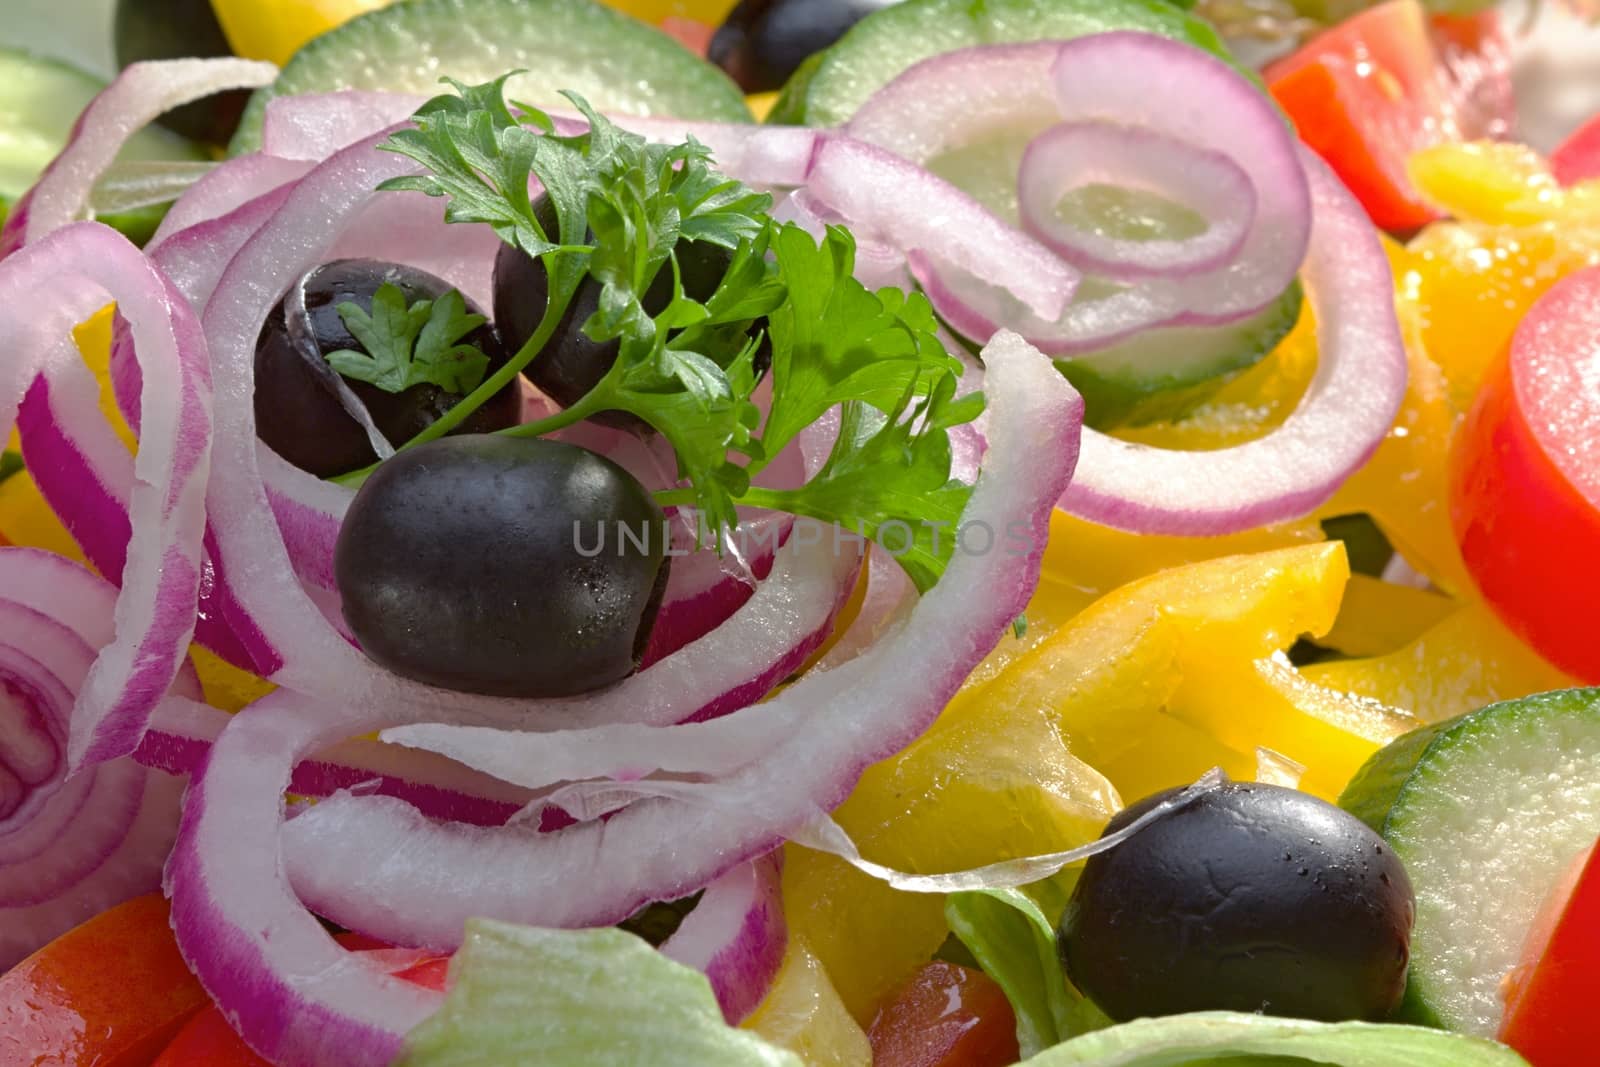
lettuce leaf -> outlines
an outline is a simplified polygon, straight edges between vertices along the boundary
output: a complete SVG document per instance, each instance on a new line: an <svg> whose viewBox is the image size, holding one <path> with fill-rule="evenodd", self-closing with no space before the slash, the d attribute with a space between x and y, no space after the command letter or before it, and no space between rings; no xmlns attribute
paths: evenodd
<svg viewBox="0 0 1600 1067"><path fill-rule="evenodd" d="M1225 1012L1213 1012L1140 1020L1083 1035L1024 1061L1027 1067L1067 1067L1092 1064L1096 1067L1181 1067L1185 1065L1247 1065L1257 1061L1275 1064L1300 1062L1337 1067L1525 1067L1526 1061L1514 1051L1495 1042L1419 1027L1354 1022L1333 1024Z"/></svg>
<svg viewBox="0 0 1600 1067"><path fill-rule="evenodd" d="M507 1064L536 1063L552 1067L681 1067L801 1067L799 1059L750 1032L727 1027L705 975L665 958L637 936L612 928L571 931L524 927L479 919L468 922L465 943L452 962L450 990L441 1009L409 1033L405 1051L397 1063L406 1067L502 1067Z"/></svg>
<svg viewBox="0 0 1600 1067"><path fill-rule="evenodd" d="M990 977L1002 987L1016 1015L1019 1047L1026 1058L1078 1034L1109 1024L1102 1014L1069 985L1056 950L1055 925L1045 911L1059 915L1071 890L1051 879L1023 889L1001 888L951 894L946 901L946 918L950 927Z"/></svg>

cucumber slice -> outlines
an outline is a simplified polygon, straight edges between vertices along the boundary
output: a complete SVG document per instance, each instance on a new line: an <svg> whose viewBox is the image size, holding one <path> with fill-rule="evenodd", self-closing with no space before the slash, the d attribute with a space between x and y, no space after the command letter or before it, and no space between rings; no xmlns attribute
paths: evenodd
<svg viewBox="0 0 1600 1067"><path fill-rule="evenodd" d="M66 143L79 113L106 86L101 80L61 62L14 49L0 48L0 199L10 203L26 191ZM195 144L163 129L149 128L136 134L118 159L129 161L204 160L204 152Z"/></svg>
<svg viewBox="0 0 1600 1067"><path fill-rule="evenodd" d="M788 84L768 121L833 127L847 121L874 91L920 60L973 45L1071 38L1114 30L1140 30L1184 41L1232 61L1221 39L1209 24L1165 0L904 0L871 13L851 29L836 44L801 67Z"/></svg>
<svg viewBox="0 0 1600 1067"><path fill-rule="evenodd" d="M1406 735L1375 755L1351 781L1339 803L1383 834L1407 868L1418 899L1409 983L1401 1014L1412 1021L1491 1037L1504 1015L1499 983L1521 959L1524 941L1547 896L1579 853L1589 848L1600 833L1600 689L1572 689L1495 704L1465 716Z"/></svg>
<svg viewBox="0 0 1600 1067"><path fill-rule="evenodd" d="M1260 312L1235 324L1211 327L1176 327L1147 330L1106 349L1055 362L1058 368L1085 397L1085 422L1098 430L1181 418L1207 399L1215 390L1269 354L1295 327L1303 301L1302 287L1295 281L1282 296Z"/></svg>
<svg viewBox="0 0 1600 1067"><path fill-rule="evenodd" d="M309 42L289 61L273 85L254 95L229 150L236 155L257 148L266 103L272 96L353 88L427 94L441 92L440 79L447 75L469 84L485 83L515 68L529 71L508 83L507 97L540 106L570 107L559 91L576 90L602 111L732 122L752 121L740 90L722 71L696 56L663 32L592 0L410 0L354 19Z"/></svg>

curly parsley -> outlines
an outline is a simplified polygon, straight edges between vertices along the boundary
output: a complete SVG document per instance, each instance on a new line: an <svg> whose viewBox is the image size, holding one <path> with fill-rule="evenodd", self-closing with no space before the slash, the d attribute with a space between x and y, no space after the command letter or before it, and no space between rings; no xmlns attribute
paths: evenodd
<svg viewBox="0 0 1600 1067"><path fill-rule="evenodd" d="M447 200L446 221L490 225L501 238L542 262L550 285L544 317L525 347L410 445L445 435L538 356L586 278L601 286L597 308L581 328L593 341L618 341L618 358L598 386L559 415L504 432L540 436L605 410L631 413L663 435L676 452L681 487L657 495L664 505L694 506L713 537L737 524L736 506L767 507L834 523L885 542L923 590L938 581L956 540L947 533L959 519L973 488L951 477L950 429L979 416L983 395L955 396L962 365L944 349L930 305L920 294L865 288L853 275L855 242L847 230L831 226L819 242L803 229L771 218L772 199L716 172L708 148L695 141L661 146L618 128L573 94L567 96L589 124L582 133L562 135L554 118L535 108L503 100L504 79L431 99L384 147L418 161L426 173L387 182L383 189L417 191ZM751 481L804 430L837 408L839 432L827 461L805 485L783 491L754 486ZM702 303L684 292L675 250L681 241L707 242L732 250L732 261L715 292ZM642 297L663 269L673 272L672 299L657 314L647 311ZM752 397L760 382L756 355L770 344L771 400L764 413ZM558 232L546 232L529 190L536 179L554 207ZM420 326L406 367L437 364L436 345L424 351ZM905 533L894 546L885 541L890 526Z"/></svg>

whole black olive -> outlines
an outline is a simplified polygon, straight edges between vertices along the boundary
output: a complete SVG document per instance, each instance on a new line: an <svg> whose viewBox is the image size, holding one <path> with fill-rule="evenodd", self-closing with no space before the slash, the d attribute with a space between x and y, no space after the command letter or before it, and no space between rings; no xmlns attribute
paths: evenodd
<svg viewBox="0 0 1600 1067"><path fill-rule="evenodd" d="M421 299L435 299L451 289L444 280L412 267L369 260L337 260L316 268L298 283L303 297L293 291L272 310L259 336L255 361L255 407L258 437L287 461L319 477L329 477L365 467L378 459L364 428L340 398L341 383L360 402L384 437L397 448L437 420L463 398L434 384L420 384L394 394L366 382L341 378L323 358L332 351L362 348L337 311L338 305L350 301L370 313L375 292L385 282L398 286L408 304ZM521 419L521 389L514 381L464 420L457 433L485 433L515 425ZM488 356L490 374L509 359L493 327L486 323L462 339ZM468 312L482 313L469 303Z"/></svg>
<svg viewBox="0 0 1600 1067"><path fill-rule="evenodd" d="M669 572L666 518L649 493L622 468L595 453L560 442L497 435L448 437L403 451L377 468L354 499L340 529L333 563L344 616L365 654L397 674L443 688L502 696L558 698L616 683L635 669L650 634Z"/></svg>
<svg viewBox="0 0 1600 1067"><path fill-rule="evenodd" d="M799 66L810 56L831 46L861 19L896 0L741 0L718 29L709 48L709 60L723 68L746 93L759 93L782 88Z"/></svg>
<svg viewBox="0 0 1600 1067"><path fill-rule="evenodd" d="M1357 818L1313 796L1279 786L1230 782L1145 826L1127 840L1089 860L1061 921L1058 948L1071 979L1115 1020L1209 1010L1228 1010L1323 1020L1382 1019L1397 1006L1405 987L1414 907L1412 888L1400 861L1382 839ZM1168 791L1131 806L1110 822L1107 832L1119 830L1177 791Z"/></svg>

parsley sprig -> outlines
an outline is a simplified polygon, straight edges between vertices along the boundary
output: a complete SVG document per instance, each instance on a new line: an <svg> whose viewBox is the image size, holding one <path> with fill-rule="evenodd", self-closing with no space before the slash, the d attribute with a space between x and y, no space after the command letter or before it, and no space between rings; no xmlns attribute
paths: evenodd
<svg viewBox="0 0 1600 1067"><path fill-rule="evenodd" d="M420 384L432 384L454 394L469 394L482 380L490 359L475 345L460 342L487 321L484 316L467 312L464 299L458 291L452 289L435 300L420 299L408 305L403 290L387 281L376 289L369 314L354 302L345 301L335 308L344 323L366 351L344 349L327 353L327 362L343 376L375 385L386 392L397 393Z"/></svg>
<svg viewBox="0 0 1600 1067"><path fill-rule="evenodd" d="M502 239L543 262L549 284L545 315L526 346L409 446L446 434L538 357L586 278L601 286L596 309L581 328L593 341L618 341L617 360L595 388L560 414L503 432L540 436L604 411L630 412L662 434L677 453L681 488L657 494L663 506L693 506L714 539L738 523L737 506L771 507L843 526L885 544L923 590L935 583L954 549L954 530L972 487L951 478L950 430L982 412L983 395L956 396L961 365L941 344L932 310L921 294L868 289L853 276L855 243L847 230L831 226L821 240L770 217L771 198L715 172L709 150L692 139L677 145L653 144L612 124L573 93L567 97L588 122L586 130L569 134L539 108L504 102L504 79L434 98L383 147L415 159L426 172L384 183L383 189L416 191L446 199L446 221L490 225ZM806 429L837 408L840 430L826 463L805 485L781 490L752 485L752 480ZM675 249L684 241L706 242L732 250L731 264L714 292L702 302L685 293ZM662 270L672 272L672 299L652 315L643 298ZM771 399L764 412L755 399L763 346L770 346ZM537 180L555 211L554 233L544 225L530 189Z"/></svg>

